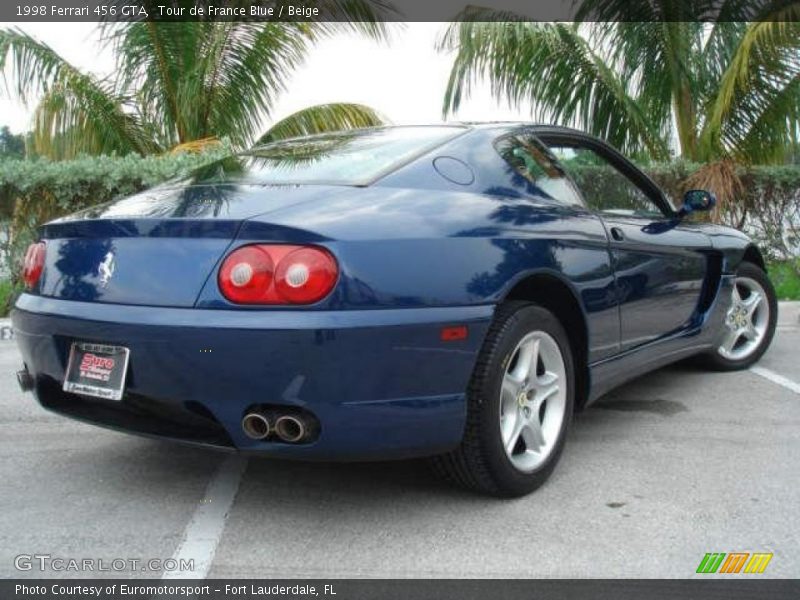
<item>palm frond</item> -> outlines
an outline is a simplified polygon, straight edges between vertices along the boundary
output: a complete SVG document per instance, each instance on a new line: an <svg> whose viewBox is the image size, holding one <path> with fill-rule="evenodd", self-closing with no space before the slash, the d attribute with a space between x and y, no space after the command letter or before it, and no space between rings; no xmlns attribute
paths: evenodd
<svg viewBox="0 0 800 600"><path fill-rule="evenodd" d="M591 28L590 43L619 78L627 83L628 93L635 98L643 113L664 138L669 137L673 113L682 153L691 159L695 152L698 115L697 106L702 93L697 74L697 56L702 51L703 23L673 20L678 17L669 10L674 8L667 3L652 2L634 6L634 13L647 20L629 22L627 12L616 13L615 22L594 24ZM604 11L625 11L625 3L618 0L604 0L600 3L586 0L583 7L601 4Z"/></svg>
<svg viewBox="0 0 800 600"><path fill-rule="evenodd" d="M687 2L671 0L651 0L647 2L631 2L627 0L582 0L578 4L574 20L581 22L613 23L617 22L638 23L689 22L697 20L702 16L708 16L705 11L708 0L696 0L692 2Z"/></svg>
<svg viewBox="0 0 800 600"><path fill-rule="evenodd" d="M201 21L197 22L161 23L106 24L107 38L113 45L117 55L121 89L140 90L138 100L145 114L161 116L160 120L152 124L162 145L169 147L208 136L227 137L235 147L246 147L252 142L264 118L269 116L278 97L284 91L289 78L303 63L315 40L342 32L351 32L377 39L385 39L388 29L383 19L391 12L391 5L382 0L317 0L305 4L319 10L324 19L307 22L272 21L252 22Z"/></svg>
<svg viewBox="0 0 800 600"><path fill-rule="evenodd" d="M472 7L460 15L461 21L451 25L439 45L440 49L456 52L445 96L443 112L445 116L457 111L463 99L469 96L473 85L482 78L489 81L493 95L517 108L526 101L532 102L534 118L583 128L626 150L636 150L644 146L656 159L668 156L668 146L662 133L662 124L653 122L627 88L627 84L607 63L604 57L595 52L576 25L530 23L510 13Z"/></svg>
<svg viewBox="0 0 800 600"><path fill-rule="evenodd" d="M6 79L6 90L26 102L41 95L41 100L34 113L34 149L40 154L57 158L71 157L83 152L96 153L142 153L151 150L153 145L142 132L135 112L129 109L127 98L117 95L110 83L81 72L66 61L48 46L17 30L0 30L0 70L12 69L16 85L11 87Z"/></svg>
<svg viewBox="0 0 800 600"><path fill-rule="evenodd" d="M749 24L742 21L725 21L717 22L712 24L702 51L699 63L702 70L702 74L699 80L704 86L704 96L707 100L718 88L720 80L729 65Z"/></svg>
<svg viewBox="0 0 800 600"><path fill-rule="evenodd" d="M258 140L257 145L269 143L284 139L322 133L382 125L386 122L376 111L364 105L343 103L334 103L314 106L298 111L276 123Z"/></svg>
<svg viewBox="0 0 800 600"><path fill-rule="evenodd" d="M318 8L321 13L310 26L310 32L315 38L342 33L351 33L368 37L376 41L382 41L390 38L391 29L387 22L391 19L399 16L398 12L391 2L384 0L313 0L305 5Z"/></svg>
<svg viewBox="0 0 800 600"><path fill-rule="evenodd" d="M214 25L204 22L168 23L139 22L106 24L106 36L117 58L117 85L120 91L133 91L143 114L152 118L151 128L156 134L161 146L167 147L199 137L206 137L206 132L194 132L198 100L202 97L197 85L196 63L203 58L197 41L203 38L202 31Z"/></svg>
<svg viewBox="0 0 800 600"><path fill-rule="evenodd" d="M235 145L242 147L250 144L256 135L263 118L269 116L278 97L284 91L289 78L304 61L311 45L311 38L306 25L302 23L236 23L219 55L217 82L213 90L208 90L208 119L209 127L230 137Z"/></svg>
<svg viewBox="0 0 800 600"><path fill-rule="evenodd" d="M742 33L726 69L721 74L716 92L707 108L708 118L701 131L701 147L705 156L732 154L745 162L769 160L792 140L796 133L800 95L797 82L800 77L800 23L770 20L750 23Z"/></svg>
<svg viewBox="0 0 800 600"><path fill-rule="evenodd" d="M796 75L793 80L780 91L772 96L767 106L763 108L758 116L751 120L749 129L744 135L733 141L734 154L743 162L752 163L782 162L795 151L800 137L800 76Z"/></svg>

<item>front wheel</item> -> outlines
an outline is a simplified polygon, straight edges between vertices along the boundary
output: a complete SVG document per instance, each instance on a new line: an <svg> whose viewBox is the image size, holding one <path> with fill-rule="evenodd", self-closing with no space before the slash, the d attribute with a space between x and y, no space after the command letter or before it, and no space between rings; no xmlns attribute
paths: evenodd
<svg viewBox="0 0 800 600"><path fill-rule="evenodd" d="M777 299L773 286L766 273L756 265L748 262L742 262L737 271L733 288L731 305L727 313L718 346L707 354L708 361L713 368L727 371L745 369L760 359L769 347L775 331L778 310Z"/></svg>
<svg viewBox="0 0 800 600"><path fill-rule="evenodd" d="M434 466L438 472L454 482L481 492L508 497L524 495L539 487L549 476L559 459L573 411L574 399L574 366L569 339L557 318L549 311L537 305L523 302L510 302L499 306L478 359L467 394L467 423L460 447L450 454L434 458Z"/></svg>

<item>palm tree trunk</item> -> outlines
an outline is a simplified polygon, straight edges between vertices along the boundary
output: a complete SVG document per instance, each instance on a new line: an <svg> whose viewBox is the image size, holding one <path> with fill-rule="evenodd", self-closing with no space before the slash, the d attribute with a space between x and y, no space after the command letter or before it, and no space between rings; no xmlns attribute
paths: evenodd
<svg viewBox="0 0 800 600"><path fill-rule="evenodd" d="M698 159L698 151L695 107L693 102L691 89L685 81L674 92L673 101L678 139L680 147L680 153L683 158L694 161Z"/></svg>
<svg viewBox="0 0 800 600"><path fill-rule="evenodd" d="M183 125L181 112L178 106L177 94L175 85L170 74L167 59L162 49L158 34L158 24L151 22L147 23L148 28L156 54L156 58L165 88L166 98L169 108L172 113L178 136L178 143L181 144L188 141L185 129Z"/></svg>
<svg viewBox="0 0 800 600"><path fill-rule="evenodd" d="M669 76L671 80L672 96L672 101L681 156L694 161L697 157L697 137L695 104L692 97L691 80L687 70L692 52L692 37L687 29L687 24L680 22L665 22L661 24L664 48Z"/></svg>

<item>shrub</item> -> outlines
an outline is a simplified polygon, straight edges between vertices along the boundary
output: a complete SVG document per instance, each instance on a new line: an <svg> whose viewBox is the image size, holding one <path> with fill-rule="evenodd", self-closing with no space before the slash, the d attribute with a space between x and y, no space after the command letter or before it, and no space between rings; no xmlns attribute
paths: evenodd
<svg viewBox="0 0 800 600"><path fill-rule="evenodd" d="M0 278L0 317L6 317L9 311L18 291L9 280Z"/></svg>
<svg viewBox="0 0 800 600"><path fill-rule="evenodd" d="M790 261L797 256L800 249L800 165L782 165L778 166L762 166L738 167L737 174L743 187L735 202L721 208L716 216L719 222L744 231L750 235L766 255L769 261ZM676 205L685 189L685 182L700 166L688 163L677 162L666 165L652 165L646 168L652 178L668 192Z"/></svg>
<svg viewBox="0 0 800 600"><path fill-rule="evenodd" d="M69 161L52 161L42 158L31 160L0 160L0 251L3 260L0 268L16 285L21 260L27 246L36 234L36 228L44 222L89 206L106 202L118 197L129 195L181 175L229 153L229 147L224 145L199 154L184 153L142 157L135 155L121 157L111 156L83 157Z"/></svg>
<svg viewBox="0 0 800 600"><path fill-rule="evenodd" d="M778 298L782 300L800 300L800 260L777 262L768 265L768 271L775 288Z"/></svg>
<svg viewBox="0 0 800 600"><path fill-rule="evenodd" d="M780 261L791 264L800 251L800 166L794 165L784 166L764 166L743 170L739 175L742 181L745 193L739 202L731 205L721 216L721 222L746 231L762 249L769 260ZM795 260L795 272L799 274L798 261Z"/></svg>

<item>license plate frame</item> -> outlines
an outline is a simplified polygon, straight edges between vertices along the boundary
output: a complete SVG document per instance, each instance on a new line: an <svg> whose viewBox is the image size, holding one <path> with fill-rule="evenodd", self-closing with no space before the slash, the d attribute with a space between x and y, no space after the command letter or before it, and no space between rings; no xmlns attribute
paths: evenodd
<svg viewBox="0 0 800 600"><path fill-rule="evenodd" d="M129 348L117 345L77 341L73 341L71 347L65 377L62 389L66 392L115 401L121 401L124 393L130 355Z"/></svg>

